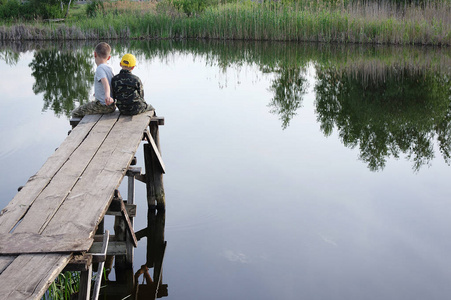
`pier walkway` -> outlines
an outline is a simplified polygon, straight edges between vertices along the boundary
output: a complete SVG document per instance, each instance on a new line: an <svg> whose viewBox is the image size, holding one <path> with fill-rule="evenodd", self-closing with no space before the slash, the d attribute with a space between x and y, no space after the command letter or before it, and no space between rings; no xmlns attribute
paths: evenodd
<svg viewBox="0 0 451 300"><path fill-rule="evenodd" d="M52 154L38 172L28 180L26 184L0 213L0 299L41 299L48 288L62 270L73 261L75 255L85 255L92 246L97 231L114 198L118 199L117 190L129 170L137 150L144 137L148 142L147 149L151 149L146 167L151 164L159 170L160 174L164 174L164 166L159 152L158 125L164 124L164 119L153 117L148 113L131 116L123 116L116 112L111 114L85 116L71 132L56 151ZM164 193L162 189L162 180L157 178L160 182L160 188L150 188L151 192L148 198L164 205ZM128 222L129 236L133 237L132 242L137 243L120 195L119 210ZM141 181L151 184L157 175L150 176L135 174ZM90 274L87 295L81 296L89 299ZM106 232L106 243L108 243L108 232Z"/></svg>

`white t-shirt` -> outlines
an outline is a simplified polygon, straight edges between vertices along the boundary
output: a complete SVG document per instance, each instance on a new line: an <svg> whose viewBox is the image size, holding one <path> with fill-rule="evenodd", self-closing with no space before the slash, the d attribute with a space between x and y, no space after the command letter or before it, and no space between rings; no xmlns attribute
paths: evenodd
<svg viewBox="0 0 451 300"><path fill-rule="evenodd" d="M94 86L94 91L96 100L100 101L103 105L106 105L105 100L105 92L102 84L101 81L102 78L107 78L108 82L110 86L110 95L112 95L111 86L111 80L113 76L114 76L112 67L106 64L101 64L97 66L94 78L95 81Z"/></svg>

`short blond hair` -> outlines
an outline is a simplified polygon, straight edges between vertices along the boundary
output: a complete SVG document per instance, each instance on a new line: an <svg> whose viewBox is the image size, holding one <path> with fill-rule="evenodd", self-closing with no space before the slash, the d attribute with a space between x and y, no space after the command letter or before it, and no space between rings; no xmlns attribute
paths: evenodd
<svg viewBox="0 0 451 300"><path fill-rule="evenodd" d="M99 56L104 59L106 59L110 56L111 50L111 49L110 45L104 42L102 42L96 45L98 46L95 47L95 51L97 54Z"/></svg>

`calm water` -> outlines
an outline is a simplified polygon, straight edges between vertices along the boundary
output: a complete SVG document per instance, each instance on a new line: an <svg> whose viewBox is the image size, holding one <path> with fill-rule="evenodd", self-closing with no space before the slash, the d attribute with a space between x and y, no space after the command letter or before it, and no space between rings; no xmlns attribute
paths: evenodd
<svg viewBox="0 0 451 300"><path fill-rule="evenodd" d="M135 53L139 61L135 72L143 81L147 100L166 121L159 133L167 171L164 180L167 201L165 235L168 243L163 268L163 283L168 284L168 299L448 299L451 292L451 199L450 195L451 107L451 49L334 47L314 44L218 43L136 43L115 45L111 63L118 73L120 56L126 52ZM94 64L92 53L95 42L84 45L7 45L0 48L0 85L2 92L0 99L0 163L3 170L0 191L2 208L12 199L18 187L34 174L65 138L70 127L67 116L72 109L91 95ZM145 187L137 182L138 216L135 221L136 230L147 227ZM135 252L135 269L146 262L146 244L144 238Z"/></svg>

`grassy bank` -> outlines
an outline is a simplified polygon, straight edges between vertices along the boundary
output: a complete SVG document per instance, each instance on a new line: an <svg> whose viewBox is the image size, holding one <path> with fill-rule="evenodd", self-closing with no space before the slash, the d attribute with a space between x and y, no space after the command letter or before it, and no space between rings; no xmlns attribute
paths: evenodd
<svg viewBox="0 0 451 300"><path fill-rule="evenodd" d="M208 6L200 12L187 14L171 2L165 1L151 4L144 2L146 6L128 5L124 0L100 6L88 17L84 14L69 19L63 24L46 24L42 22L27 24L14 24L0 26L0 39L7 40L56 39L152 39L180 38L288 41L305 41L351 43L438 45L451 45L451 5L449 1L431 2L422 6L408 5L401 6L371 3L363 4L345 4L328 5L320 1L316 2L296 3L239 1Z"/></svg>

